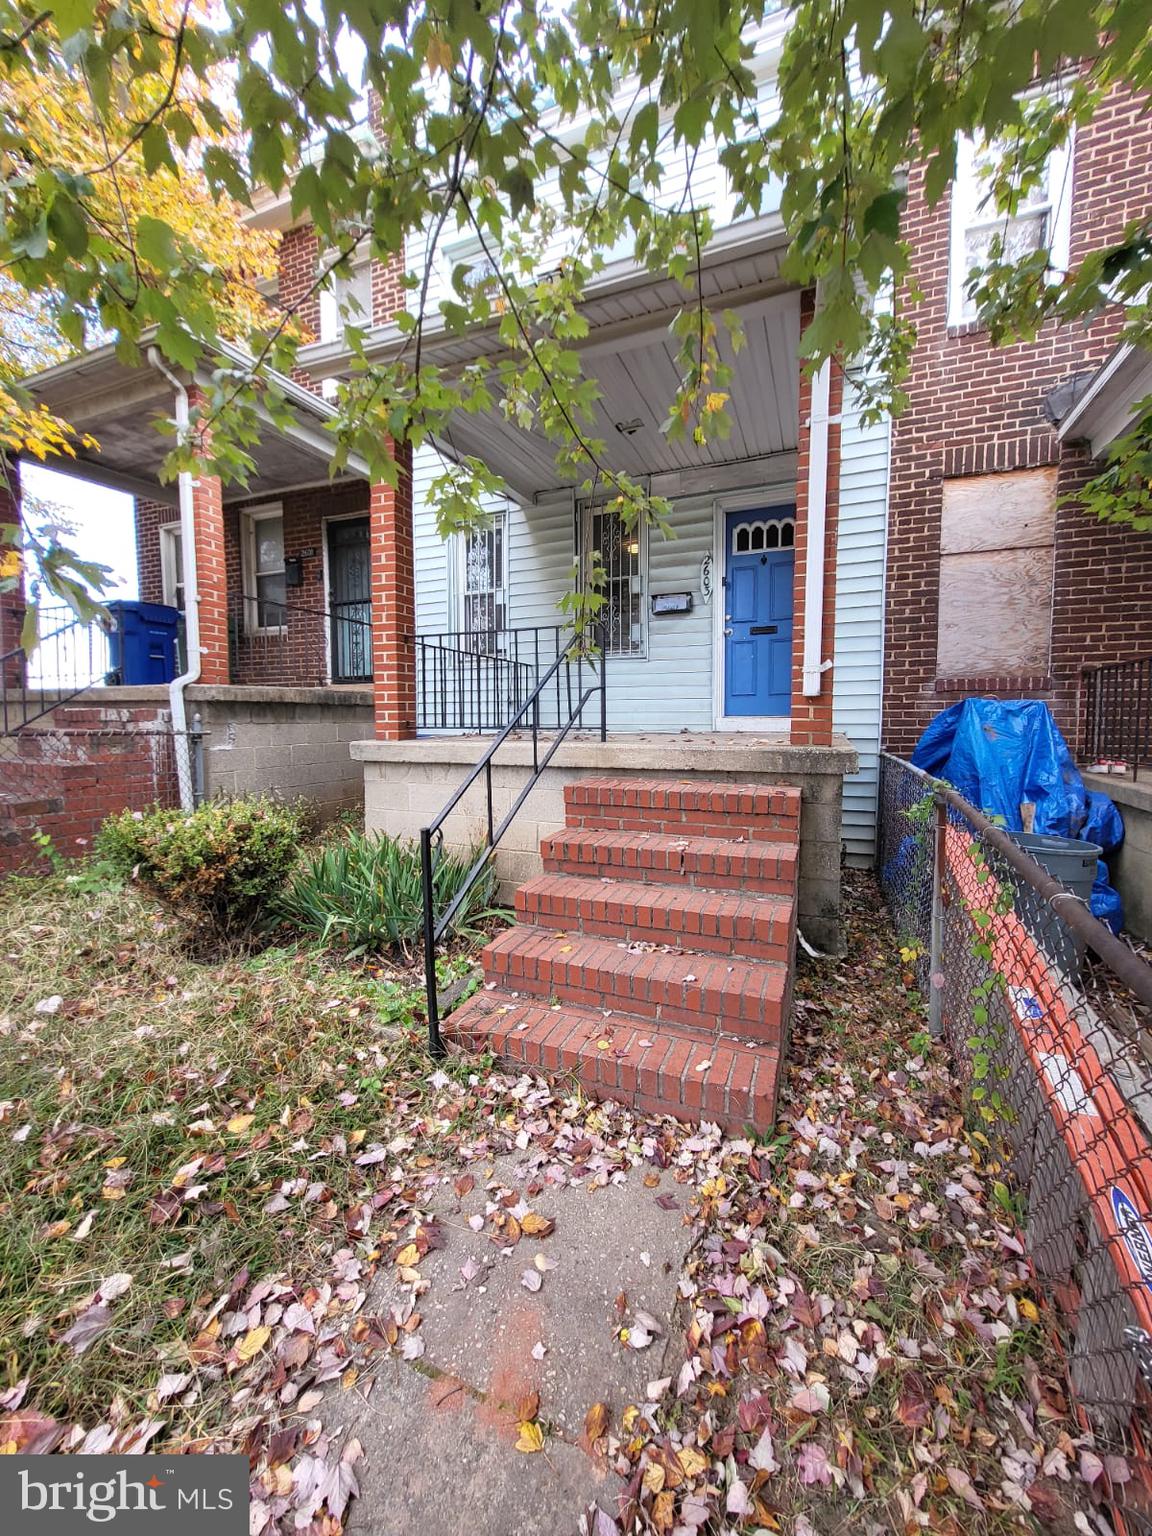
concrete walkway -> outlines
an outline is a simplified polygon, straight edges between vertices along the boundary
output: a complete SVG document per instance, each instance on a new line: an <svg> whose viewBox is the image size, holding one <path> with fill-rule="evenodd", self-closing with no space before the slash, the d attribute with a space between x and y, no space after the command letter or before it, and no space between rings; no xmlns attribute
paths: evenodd
<svg viewBox="0 0 1152 1536"><path fill-rule="evenodd" d="M654 1173L634 1169L622 1183L606 1187L548 1186L530 1196L517 1180L514 1159L475 1167L476 1187L458 1203L449 1185L436 1213L447 1241L423 1259L419 1272L432 1284L418 1300L425 1353L417 1360L384 1359L365 1398L346 1392L333 1399L326 1427L358 1436L365 1450L357 1469L362 1494L351 1507L347 1530L370 1536L572 1536L585 1509L594 1502L614 1514L620 1482L586 1441L585 1415L598 1401L607 1404L615 1433L626 1405L645 1402L648 1382L677 1373L683 1357L679 1331L674 1320L677 1282L693 1231L682 1223L688 1194L665 1173L654 1188L644 1184ZM476 1233L467 1218L484 1212L494 1184L522 1192L532 1211L555 1221L555 1230L543 1239L525 1234L507 1255L492 1239L493 1224ZM663 1332L640 1351L620 1342L617 1297L626 1296L625 1324L639 1308L659 1319ZM384 1315L405 1293L391 1273L379 1280L365 1311ZM529 1455L517 1449L518 1421L531 1409L544 1434L543 1450ZM538 1254L556 1262L534 1292L522 1282Z"/></svg>

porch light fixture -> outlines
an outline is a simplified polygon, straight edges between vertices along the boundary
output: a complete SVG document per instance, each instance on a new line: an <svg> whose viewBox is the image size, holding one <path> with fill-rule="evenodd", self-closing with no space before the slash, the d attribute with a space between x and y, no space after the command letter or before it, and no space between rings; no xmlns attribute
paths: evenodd
<svg viewBox="0 0 1152 1536"><path fill-rule="evenodd" d="M615 429L622 435L629 437L633 435L640 430L644 423L642 418L637 417L627 420L615 422Z"/></svg>

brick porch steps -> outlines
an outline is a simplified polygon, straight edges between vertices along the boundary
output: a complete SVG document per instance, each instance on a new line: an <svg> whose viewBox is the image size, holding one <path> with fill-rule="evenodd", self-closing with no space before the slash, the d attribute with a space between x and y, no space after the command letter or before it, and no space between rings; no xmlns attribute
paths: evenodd
<svg viewBox="0 0 1152 1536"><path fill-rule="evenodd" d="M451 1033L461 1044L476 1050L488 1050L503 1060L533 1069L574 1073L590 1095L627 1101L643 1111L693 1121L707 1117L737 1135L748 1127L766 1128L774 1118L780 1056L777 1048L670 1024L651 1025L621 1017L606 1019L596 1012L567 1005L553 1008L536 1000L519 1000L496 992L477 993L450 1017Z"/></svg>
<svg viewBox="0 0 1152 1536"><path fill-rule="evenodd" d="M516 993L694 1027L707 1033L709 1026L778 1045L783 1033L788 977L784 965L660 950L629 950L610 940L517 924L490 943L484 951L483 961L487 978Z"/></svg>
<svg viewBox="0 0 1152 1536"><path fill-rule="evenodd" d="M622 831L646 831L669 834L716 836L727 839L744 835L760 841L798 841L801 792L796 788L732 783L677 784L670 781L584 778L564 787L567 826Z"/></svg>
<svg viewBox="0 0 1152 1536"><path fill-rule="evenodd" d="M666 883L680 883L700 889L749 891L759 894L788 894L795 890L798 850L796 843L737 840L708 836L681 836L650 832L617 832L585 827L567 829L542 842L545 872Z"/></svg>
<svg viewBox="0 0 1152 1536"><path fill-rule="evenodd" d="M656 942L704 952L734 954L761 959L788 960L792 929L792 901L780 896L768 897L662 886L641 882L599 880L563 875L542 875L523 884L515 894L515 912L520 922L612 937L629 942Z"/></svg>
<svg viewBox="0 0 1152 1536"><path fill-rule="evenodd" d="M546 873L526 882L515 894L517 925L489 943L482 956L487 985L447 1020L448 1036L522 1066L575 1073L590 1094L627 1099L645 1111L716 1120L732 1132L771 1125L791 999L800 795L796 789L740 783L597 778L578 781L565 789L567 827L541 843Z"/></svg>

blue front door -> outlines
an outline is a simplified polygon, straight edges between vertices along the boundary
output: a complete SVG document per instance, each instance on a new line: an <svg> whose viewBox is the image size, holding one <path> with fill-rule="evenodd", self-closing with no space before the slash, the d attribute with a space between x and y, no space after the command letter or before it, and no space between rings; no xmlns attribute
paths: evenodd
<svg viewBox="0 0 1152 1536"><path fill-rule="evenodd" d="M787 716L790 711L792 634L793 625L794 509L789 506L727 514L726 522L724 606L725 620L724 714L729 717Z"/></svg>

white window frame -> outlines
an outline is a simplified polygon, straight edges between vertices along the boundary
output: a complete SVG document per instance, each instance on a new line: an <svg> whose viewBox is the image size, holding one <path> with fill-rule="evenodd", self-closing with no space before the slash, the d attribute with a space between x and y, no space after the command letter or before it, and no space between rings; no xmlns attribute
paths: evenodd
<svg viewBox="0 0 1152 1536"><path fill-rule="evenodd" d="M283 634L287 628L286 624L263 626L259 624L259 594L256 580L258 575L273 575L274 571L258 571L256 556L256 525L262 521L277 518L283 523L283 503L276 502L240 509L241 535L241 575L244 598L245 635Z"/></svg>
<svg viewBox="0 0 1152 1536"><path fill-rule="evenodd" d="M158 525L162 602L168 606L175 607L183 613L186 607L185 585L181 545L183 533L182 524L178 519Z"/></svg>
<svg viewBox="0 0 1152 1536"><path fill-rule="evenodd" d="M462 238L445 243L440 248L443 260L443 280L445 296L455 300L459 298L452 280L455 269L462 265L468 268L470 274L474 266L486 268L477 279L478 284L496 275L496 267L485 250L483 241L477 235L467 235Z"/></svg>
<svg viewBox="0 0 1152 1536"><path fill-rule="evenodd" d="M455 571L454 598L457 630L462 633L486 633L486 631L472 631L468 625L467 554L471 532L462 531L456 535L454 543L454 557ZM509 611L510 525L509 508L505 506L487 509L487 517L502 524L502 554L499 589L503 596L504 624L507 628ZM492 525L486 518L486 527L482 530L478 528L475 532L488 531Z"/></svg>
<svg viewBox="0 0 1152 1536"><path fill-rule="evenodd" d="M630 536L638 542L636 578L639 584L639 612L640 638L638 648L626 650L607 649L607 655L620 661L647 661L649 654L648 592L649 588L649 542L647 522L641 518ZM593 548L592 535L592 514L609 511L607 503L602 501L584 501L579 504L577 519L579 559L578 566L582 589L588 590L588 559ZM601 608L599 622L605 622Z"/></svg>
<svg viewBox="0 0 1152 1536"><path fill-rule="evenodd" d="M373 324L372 269L370 252L359 248L348 260L344 269L330 278L319 291L319 319L320 341L324 343L341 341L348 323L369 328ZM359 282L366 282L367 294L361 296L360 314L345 314L346 301ZM328 252L320 260L318 276L326 274L337 262L337 252Z"/></svg>
<svg viewBox="0 0 1152 1536"><path fill-rule="evenodd" d="M969 271L965 255L965 238L972 229L994 228L1003 223L1008 216L998 211L992 203L982 210L979 205L981 188L976 169L976 141L962 134L957 141L957 168L951 191L948 325L955 327L975 324L978 316L967 309L965 290ZM1048 200L1029 203L1015 217L1045 217L1047 223L1050 281L1059 281L1069 268L1074 166L1074 143L1071 133L1066 144L1052 149L1048 158L1048 185L1053 194Z"/></svg>

